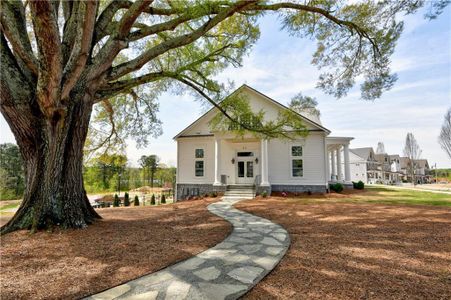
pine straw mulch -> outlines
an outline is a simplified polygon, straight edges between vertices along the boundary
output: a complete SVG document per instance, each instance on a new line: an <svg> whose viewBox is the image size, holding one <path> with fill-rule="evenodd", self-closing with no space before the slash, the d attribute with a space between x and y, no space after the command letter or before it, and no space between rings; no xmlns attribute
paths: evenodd
<svg viewBox="0 0 451 300"><path fill-rule="evenodd" d="M141 207L107 208L98 210L104 219L83 230L58 231L53 233L41 232L31 235L26 230L7 234L1 238L1 290L0 299L75 299L109 288L148 273L154 272L176 262L190 257L219 243L229 234L231 227L227 222L209 213L206 209L207 205L218 200L204 199L205 200L186 201L175 204L155 207Z"/></svg>
<svg viewBox="0 0 451 300"><path fill-rule="evenodd" d="M271 197L266 199L261 198L236 204L237 208L264 217L282 225L289 231L292 243L285 257L275 269L243 298L248 299L451 299L451 209L444 207L370 204L338 202L338 199L320 200L316 204L301 198L296 199Z"/></svg>

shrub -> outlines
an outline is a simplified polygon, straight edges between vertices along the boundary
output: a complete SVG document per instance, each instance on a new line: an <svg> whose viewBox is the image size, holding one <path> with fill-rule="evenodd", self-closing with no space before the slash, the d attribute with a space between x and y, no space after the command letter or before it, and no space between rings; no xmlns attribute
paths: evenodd
<svg viewBox="0 0 451 300"><path fill-rule="evenodd" d="M210 197L214 198L218 196L219 195L215 192L211 192L210 195Z"/></svg>
<svg viewBox="0 0 451 300"><path fill-rule="evenodd" d="M140 202L139 204L139 200L138 195L135 195L134 200L134 206L139 206Z"/></svg>
<svg viewBox="0 0 451 300"><path fill-rule="evenodd" d="M344 188L342 184L340 183L334 183L336 184L331 184L330 187L331 190L335 192L340 193L342 192Z"/></svg>
<svg viewBox="0 0 451 300"><path fill-rule="evenodd" d="M364 188L364 183L361 181L360 181L356 183L353 182L354 188L359 190L363 190Z"/></svg>
<svg viewBox="0 0 451 300"><path fill-rule="evenodd" d="M126 191L124 197L124 206L130 206L130 202L129 195Z"/></svg>
<svg viewBox="0 0 451 300"><path fill-rule="evenodd" d="M164 194L163 194L161 198L161 202L162 204L166 204L166 198Z"/></svg>
<svg viewBox="0 0 451 300"><path fill-rule="evenodd" d="M113 202L113 207L119 207L120 205L120 200L117 194L115 194Z"/></svg>
<svg viewBox="0 0 451 300"><path fill-rule="evenodd" d="M265 198L266 198L268 194L267 195L267 191L263 191L261 194L262 197Z"/></svg>
<svg viewBox="0 0 451 300"><path fill-rule="evenodd" d="M155 196L156 195L152 194L151 199L151 205L155 205Z"/></svg>

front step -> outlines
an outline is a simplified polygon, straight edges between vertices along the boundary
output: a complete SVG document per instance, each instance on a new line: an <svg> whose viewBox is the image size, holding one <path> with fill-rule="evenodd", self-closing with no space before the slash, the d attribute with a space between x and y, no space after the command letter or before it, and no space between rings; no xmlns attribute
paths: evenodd
<svg viewBox="0 0 451 300"><path fill-rule="evenodd" d="M229 198L242 199L251 199L255 197L255 191L254 186L248 185L228 185L225 192L224 196Z"/></svg>

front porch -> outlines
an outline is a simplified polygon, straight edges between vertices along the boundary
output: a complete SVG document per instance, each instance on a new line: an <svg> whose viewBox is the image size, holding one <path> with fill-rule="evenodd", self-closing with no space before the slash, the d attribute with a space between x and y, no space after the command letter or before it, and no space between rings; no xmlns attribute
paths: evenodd
<svg viewBox="0 0 451 300"><path fill-rule="evenodd" d="M326 171L329 184L338 182L343 184L347 188L352 188L352 185L350 169L349 148L349 143L354 138L346 137L326 137Z"/></svg>
<svg viewBox="0 0 451 300"><path fill-rule="evenodd" d="M214 181L213 186L218 187L230 185L265 186L269 187L270 185L268 178L268 139L258 139L254 137L246 137L240 138L225 136L215 135L214 139Z"/></svg>

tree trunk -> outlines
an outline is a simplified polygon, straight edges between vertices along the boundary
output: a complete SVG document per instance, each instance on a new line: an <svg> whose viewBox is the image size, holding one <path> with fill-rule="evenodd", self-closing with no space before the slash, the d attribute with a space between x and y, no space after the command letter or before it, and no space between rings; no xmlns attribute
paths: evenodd
<svg viewBox="0 0 451 300"><path fill-rule="evenodd" d="M30 229L34 232L39 229L50 229L56 226L64 228L83 228L100 217L91 206L87 197L83 184L82 170L83 160L83 148L87 133L92 104L83 99L75 101L63 110L55 112L51 120L46 119L39 122L34 129L33 143L20 138L20 134L15 134L18 143L25 163L26 179L26 187L22 203L13 218L1 228L1 234L20 229ZM2 111L9 124L13 115L8 114L7 108Z"/></svg>

